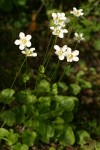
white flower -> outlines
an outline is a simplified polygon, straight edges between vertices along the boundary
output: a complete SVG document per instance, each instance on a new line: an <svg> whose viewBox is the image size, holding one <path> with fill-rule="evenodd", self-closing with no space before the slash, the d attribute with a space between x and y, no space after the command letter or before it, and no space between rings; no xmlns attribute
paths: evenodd
<svg viewBox="0 0 100 150"><path fill-rule="evenodd" d="M56 26L58 27L50 27L51 30L53 30L52 34L54 35L58 35L56 36L62 38L64 37L64 33L68 33L68 30L60 28L62 27L60 26Z"/></svg>
<svg viewBox="0 0 100 150"><path fill-rule="evenodd" d="M65 20L67 23L67 19L68 20L70 20L66 18L65 13L52 13L53 21L54 19L54 24L57 25L64 27L65 25ZM68 21L68 22L69 22L70 21Z"/></svg>
<svg viewBox="0 0 100 150"><path fill-rule="evenodd" d="M31 35L28 35L24 36L26 35L22 32L20 32L19 35L20 39L17 39L14 43L17 45L19 45L19 49L22 50L26 49L24 48L26 47L30 47L31 45L30 39L32 38Z"/></svg>
<svg viewBox="0 0 100 150"><path fill-rule="evenodd" d="M67 48L66 56L67 60L67 62L78 61L79 59L77 56L79 55L79 51L77 50L76 50L72 52L71 49L72 48Z"/></svg>
<svg viewBox="0 0 100 150"><path fill-rule="evenodd" d="M75 36L74 39L79 42L78 43L80 43L80 41L86 40L83 38L83 33L77 34L79 33L74 33Z"/></svg>
<svg viewBox="0 0 100 150"><path fill-rule="evenodd" d="M77 17L81 16L85 13L81 12L84 10L83 9L79 9L79 10L74 7L73 6L73 11L69 12L72 14L76 16Z"/></svg>
<svg viewBox="0 0 100 150"><path fill-rule="evenodd" d="M64 45L62 48L57 45L54 45L54 49L56 50L55 54L59 56L57 57L61 60L63 60L64 59L66 55L67 45Z"/></svg>
<svg viewBox="0 0 100 150"><path fill-rule="evenodd" d="M26 48L25 50L21 51L21 52L27 56L31 56L36 57L37 55L38 54L32 51L35 51L35 48L29 48L31 49Z"/></svg>

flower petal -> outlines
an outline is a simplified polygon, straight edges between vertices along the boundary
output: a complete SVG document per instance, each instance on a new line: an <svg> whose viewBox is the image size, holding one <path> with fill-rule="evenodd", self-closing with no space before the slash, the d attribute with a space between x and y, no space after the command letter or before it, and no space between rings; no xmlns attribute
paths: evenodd
<svg viewBox="0 0 100 150"><path fill-rule="evenodd" d="M55 30L54 29L53 25L52 27L50 27L51 30Z"/></svg>
<svg viewBox="0 0 100 150"><path fill-rule="evenodd" d="M20 32L19 35L20 39L21 39L25 38L25 34L22 32Z"/></svg>
<svg viewBox="0 0 100 150"><path fill-rule="evenodd" d="M36 49L34 48L30 48L30 51L34 51Z"/></svg>
<svg viewBox="0 0 100 150"><path fill-rule="evenodd" d="M63 60L64 58L63 54L62 56L61 54L59 57L60 60Z"/></svg>
<svg viewBox="0 0 100 150"><path fill-rule="evenodd" d="M31 42L29 40L26 44L27 47L30 47L31 46Z"/></svg>
<svg viewBox="0 0 100 150"><path fill-rule="evenodd" d="M77 57L73 57L73 61L78 61L80 59Z"/></svg>
<svg viewBox="0 0 100 150"><path fill-rule="evenodd" d="M74 50L76 51L73 51L73 56L75 56L79 55L79 51L78 50Z"/></svg>
<svg viewBox="0 0 100 150"><path fill-rule="evenodd" d="M61 32L60 31L59 37L62 38L64 37L63 33Z"/></svg>
<svg viewBox="0 0 100 150"><path fill-rule="evenodd" d="M21 51L21 53L26 54L26 51L22 50L24 51Z"/></svg>
<svg viewBox="0 0 100 150"><path fill-rule="evenodd" d="M23 50L25 47L25 45L21 44L19 47L20 50Z"/></svg>
<svg viewBox="0 0 100 150"><path fill-rule="evenodd" d="M58 45L54 45L54 49L58 51L60 50L60 47Z"/></svg>
<svg viewBox="0 0 100 150"><path fill-rule="evenodd" d="M33 53L32 56L36 57L37 55L37 53Z"/></svg>
<svg viewBox="0 0 100 150"><path fill-rule="evenodd" d="M69 47L67 47L67 53L71 53L71 48Z"/></svg>
<svg viewBox="0 0 100 150"><path fill-rule="evenodd" d="M15 45L20 45L21 43L21 41L19 40L15 40L14 44L15 42Z"/></svg>
<svg viewBox="0 0 100 150"><path fill-rule="evenodd" d="M68 30L64 29L63 32L64 33L68 33Z"/></svg>
<svg viewBox="0 0 100 150"><path fill-rule="evenodd" d="M31 35L27 35L26 38L28 40L29 40L33 37Z"/></svg>
<svg viewBox="0 0 100 150"><path fill-rule="evenodd" d="M52 17L55 19L57 16L57 14L56 13L52 13Z"/></svg>
<svg viewBox="0 0 100 150"><path fill-rule="evenodd" d="M65 52L67 48L67 45L64 45L62 48L63 52Z"/></svg>

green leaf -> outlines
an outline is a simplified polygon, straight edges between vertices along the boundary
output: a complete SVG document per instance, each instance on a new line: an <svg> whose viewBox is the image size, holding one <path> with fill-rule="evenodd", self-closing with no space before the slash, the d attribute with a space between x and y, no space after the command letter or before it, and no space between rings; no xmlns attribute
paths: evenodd
<svg viewBox="0 0 100 150"><path fill-rule="evenodd" d="M0 128L0 140L4 138L4 137L8 137L9 133L9 131L8 130L4 128Z"/></svg>
<svg viewBox="0 0 100 150"><path fill-rule="evenodd" d="M64 131L63 135L60 137L59 141L61 145L65 146L69 145L73 145L75 142L75 138L72 128L69 126L67 126Z"/></svg>
<svg viewBox="0 0 100 150"><path fill-rule="evenodd" d="M92 88L92 83L89 82L82 79L81 78L79 82L82 89L85 89Z"/></svg>
<svg viewBox="0 0 100 150"><path fill-rule="evenodd" d="M29 148L26 144L22 144L19 142L11 146L13 150L29 150Z"/></svg>
<svg viewBox="0 0 100 150"><path fill-rule="evenodd" d="M58 84L54 83L51 88L51 94L53 95L57 95L58 93L57 85Z"/></svg>
<svg viewBox="0 0 100 150"><path fill-rule="evenodd" d="M49 82L45 80L41 80L37 86L37 94L42 94L43 95L45 93L49 93L50 91L50 83Z"/></svg>
<svg viewBox="0 0 100 150"><path fill-rule="evenodd" d="M13 96L15 92L13 89L4 89L0 94L0 102L1 102L5 104L10 104L13 100L14 102L14 97Z"/></svg>
<svg viewBox="0 0 100 150"><path fill-rule="evenodd" d="M7 143L6 141L7 145L11 145L10 146L16 143L17 142L20 135L18 133L14 133L12 129L10 129L8 138L7 139Z"/></svg>
<svg viewBox="0 0 100 150"><path fill-rule="evenodd" d="M50 126L50 125L46 125L48 126L45 126L44 134L42 131L42 139L41 140L46 143L47 143L51 140L49 139L54 136L54 131L53 127Z"/></svg>
<svg viewBox="0 0 100 150"><path fill-rule="evenodd" d="M62 117L66 123L71 122L72 121L74 117L73 112L69 112L65 111L64 112L62 115Z"/></svg>
<svg viewBox="0 0 100 150"><path fill-rule="evenodd" d="M27 145L29 146L33 146L34 144L34 142L36 138L36 133L34 131L26 130L22 133L22 142Z"/></svg>
<svg viewBox="0 0 100 150"><path fill-rule="evenodd" d="M29 147L25 144L23 144L20 149L21 150L29 150Z"/></svg>
<svg viewBox="0 0 100 150"><path fill-rule="evenodd" d="M55 119L56 120L52 122L57 125L60 124L64 124L64 120L60 117L58 117Z"/></svg>
<svg viewBox="0 0 100 150"><path fill-rule="evenodd" d="M6 111L5 111L0 114L0 118L3 122L9 126L12 126L15 122L15 113L14 113L10 110Z"/></svg>
<svg viewBox="0 0 100 150"><path fill-rule="evenodd" d="M77 130L78 142L77 143L81 145L83 145L87 143L90 138L90 135L87 131L83 130L79 130L78 132Z"/></svg>
<svg viewBox="0 0 100 150"><path fill-rule="evenodd" d="M58 82L57 86L58 84L58 90L63 93L67 91L68 90L68 86L63 82Z"/></svg>
<svg viewBox="0 0 100 150"><path fill-rule="evenodd" d="M81 87L77 84L74 83L70 85L70 90L72 94L76 95L80 93L81 89Z"/></svg>
<svg viewBox="0 0 100 150"><path fill-rule="evenodd" d="M67 96L56 96L55 99L57 103L56 109L61 108L59 109L63 109L64 112L64 110L68 111L72 111L74 109L75 101L79 100L75 97Z"/></svg>

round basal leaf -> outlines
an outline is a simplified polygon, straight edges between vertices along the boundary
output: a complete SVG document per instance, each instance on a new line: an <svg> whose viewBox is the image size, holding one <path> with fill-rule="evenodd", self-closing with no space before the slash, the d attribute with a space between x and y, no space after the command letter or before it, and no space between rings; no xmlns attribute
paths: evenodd
<svg viewBox="0 0 100 150"><path fill-rule="evenodd" d="M61 109L68 111L72 111L74 109L75 101L79 100L75 97L67 96L56 96L55 99L57 104L56 109L60 108Z"/></svg>
<svg viewBox="0 0 100 150"><path fill-rule="evenodd" d="M26 130L22 133L22 142L27 145L29 146L33 146L34 144L34 142L36 138L36 133L34 131Z"/></svg>
<svg viewBox="0 0 100 150"><path fill-rule="evenodd" d="M0 140L4 138L4 137L8 137L9 135L9 131L4 128L0 128Z"/></svg>
<svg viewBox="0 0 100 150"><path fill-rule="evenodd" d="M15 113L11 112L13 111L7 110L9 111L5 111L0 114L0 118L6 125L11 126L15 123Z"/></svg>
<svg viewBox="0 0 100 150"><path fill-rule="evenodd" d="M60 117L58 117L55 119L56 120L52 122L57 125L60 124L64 124L64 120Z"/></svg>
<svg viewBox="0 0 100 150"><path fill-rule="evenodd" d="M49 82L45 80L41 80L37 86L37 94L42 94L43 96L43 93L47 93L50 92L50 83Z"/></svg>
<svg viewBox="0 0 100 150"><path fill-rule="evenodd" d="M76 95L80 93L81 89L81 87L77 84L71 84L70 86L70 90L72 94Z"/></svg>
<svg viewBox="0 0 100 150"><path fill-rule="evenodd" d="M28 94L26 97L26 102L29 103L35 103L36 101L36 96L31 94Z"/></svg>
<svg viewBox="0 0 100 150"><path fill-rule="evenodd" d="M15 92L13 89L4 89L0 94L0 102L4 103L5 104L9 104L13 101L14 101L15 98L13 96Z"/></svg>
<svg viewBox="0 0 100 150"><path fill-rule="evenodd" d="M72 122L72 121L74 117L73 112L69 112L65 111L64 112L62 115L62 117L66 123L71 122Z"/></svg>
<svg viewBox="0 0 100 150"><path fill-rule="evenodd" d="M54 136L54 128L49 125L45 126L44 134L43 132L42 134L42 139L41 140L46 143L47 143L51 140L49 139Z"/></svg>
<svg viewBox="0 0 100 150"><path fill-rule="evenodd" d="M20 136L18 133L14 133L14 132L11 128L9 131L9 136L7 138L7 142L6 140L7 145L11 146L12 145L16 143L17 143L18 139Z"/></svg>
<svg viewBox="0 0 100 150"><path fill-rule="evenodd" d="M11 146L13 150L29 150L29 148L26 144L22 144L19 142L17 142L17 143Z"/></svg>
<svg viewBox="0 0 100 150"><path fill-rule="evenodd" d="M75 142L75 138L72 128L69 126L67 126L64 131L63 135L60 137L59 141L61 145L65 146L69 145L73 145Z"/></svg>
<svg viewBox="0 0 100 150"><path fill-rule="evenodd" d="M83 145L87 143L90 138L90 135L87 131L83 130L79 130L78 132L77 130L78 142L76 142L80 145Z"/></svg>
<svg viewBox="0 0 100 150"><path fill-rule="evenodd" d="M21 150L29 150L29 147L25 144L23 144L20 149Z"/></svg>
<svg viewBox="0 0 100 150"><path fill-rule="evenodd" d="M12 89L4 89L1 93L2 95L8 98L10 98L14 95L15 91Z"/></svg>

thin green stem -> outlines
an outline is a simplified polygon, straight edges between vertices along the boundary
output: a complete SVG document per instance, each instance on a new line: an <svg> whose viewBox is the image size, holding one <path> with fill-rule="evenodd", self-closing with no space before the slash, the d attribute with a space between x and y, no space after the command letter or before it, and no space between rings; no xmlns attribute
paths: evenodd
<svg viewBox="0 0 100 150"><path fill-rule="evenodd" d="M62 79L66 71L66 68L65 68L58 82L60 82Z"/></svg>
<svg viewBox="0 0 100 150"><path fill-rule="evenodd" d="M57 73L60 63L60 60L58 60L56 67L52 75L50 83L53 79L55 79L55 77Z"/></svg>
<svg viewBox="0 0 100 150"><path fill-rule="evenodd" d="M78 43L78 41L75 46L74 50L76 50Z"/></svg>
<svg viewBox="0 0 100 150"><path fill-rule="evenodd" d="M27 58L26 56L21 66L14 79L14 81L13 81L11 86L10 88L11 90L17 78L19 73L21 70Z"/></svg>
<svg viewBox="0 0 100 150"><path fill-rule="evenodd" d="M26 57L26 76L27 74L27 55ZM27 83L25 81L25 92L26 90Z"/></svg>
<svg viewBox="0 0 100 150"><path fill-rule="evenodd" d="M57 35L54 40L50 50L48 54L47 61L45 68L45 71L47 67L51 57L53 51L53 47L57 40Z"/></svg>
<svg viewBox="0 0 100 150"><path fill-rule="evenodd" d="M43 65L44 66L47 60L49 47L52 39L52 34L51 36L48 44L44 58Z"/></svg>

